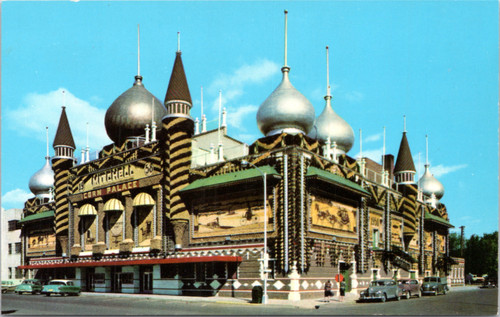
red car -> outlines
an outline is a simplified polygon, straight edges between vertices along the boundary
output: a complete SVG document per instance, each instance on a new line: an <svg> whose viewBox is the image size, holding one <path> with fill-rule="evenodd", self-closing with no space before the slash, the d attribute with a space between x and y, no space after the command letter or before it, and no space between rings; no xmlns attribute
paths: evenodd
<svg viewBox="0 0 500 317"><path fill-rule="evenodd" d="M422 297L421 296L420 284L418 280L414 279L401 279L399 280L398 281L398 287L402 290L403 294L402 297L408 299L412 296Z"/></svg>

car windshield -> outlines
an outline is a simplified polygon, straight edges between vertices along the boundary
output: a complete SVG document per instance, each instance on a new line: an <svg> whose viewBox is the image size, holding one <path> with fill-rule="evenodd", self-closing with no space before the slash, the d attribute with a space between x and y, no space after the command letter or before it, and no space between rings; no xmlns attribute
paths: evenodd
<svg viewBox="0 0 500 317"><path fill-rule="evenodd" d="M424 282L437 282L439 281L438 278L430 277L426 277L424 280Z"/></svg>
<svg viewBox="0 0 500 317"><path fill-rule="evenodd" d="M67 284L61 281L52 281L47 284L49 285L65 285Z"/></svg>
<svg viewBox="0 0 500 317"><path fill-rule="evenodd" d="M385 285L384 283L386 282L382 281L372 281L371 284L371 286L383 286Z"/></svg>
<svg viewBox="0 0 500 317"><path fill-rule="evenodd" d="M35 281L27 280L22 282L24 283L22 284L35 284Z"/></svg>
<svg viewBox="0 0 500 317"><path fill-rule="evenodd" d="M402 284L409 284L409 281L405 280L400 280L399 283Z"/></svg>

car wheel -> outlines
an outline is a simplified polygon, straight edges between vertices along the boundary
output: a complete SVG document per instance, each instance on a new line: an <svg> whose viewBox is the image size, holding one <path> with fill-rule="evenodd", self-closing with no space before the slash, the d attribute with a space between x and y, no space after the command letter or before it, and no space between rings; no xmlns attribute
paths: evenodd
<svg viewBox="0 0 500 317"><path fill-rule="evenodd" d="M447 293L447 291L445 287L443 290L443 295L446 295Z"/></svg>
<svg viewBox="0 0 500 317"><path fill-rule="evenodd" d="M386 302L387 297L386 294L384 294L381 299L381 302Z"/></svg>
<svg viewBox="0 0 500 317"><path fill-rule="evenodd" d="M408 291L406 294L406 298L405 296L406 299L410 299L411 295L410 291L409 293Z"/></svg>
<svg viewBox="0 0 500 317"><path fill-rule="evenodd" d="M437 290L435 290L433 294L435 296L437 296Z"/></svg>
<svg viewBox="0 0 500 317"><path fill-rule="evenodd" d="M44 294L48 297L50 296L50 293L48 293Z"/></svg>
<svg viewBox="0 0 500 317"><path fill-rule="evenodd" d="M419 298L422 296L421 292L418 292L417 295L418 299Z"/></svg>

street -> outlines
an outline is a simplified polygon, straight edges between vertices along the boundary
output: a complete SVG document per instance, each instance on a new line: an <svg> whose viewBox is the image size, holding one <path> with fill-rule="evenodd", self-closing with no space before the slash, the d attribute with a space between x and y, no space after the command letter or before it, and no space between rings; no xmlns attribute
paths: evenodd
<svg viewBox="0 0 500 317"><path fill-rule="evenodd" d="M453 291L443 296L428 296L406 300L397 301L361 303L349 302L340 303L336 302L329 303L317 302L320 307L316 309L313 305L288 305L284 300L282 305L273 304L265 305L225 301L221 297L216 301L198 300L191 298L185 300L181 298L173 300L158 296L118 296L87 294L83 294L77 297L63 297L55 296L2 294L2 315L496 315L498 311L498 289L472 289Z"/></svg>

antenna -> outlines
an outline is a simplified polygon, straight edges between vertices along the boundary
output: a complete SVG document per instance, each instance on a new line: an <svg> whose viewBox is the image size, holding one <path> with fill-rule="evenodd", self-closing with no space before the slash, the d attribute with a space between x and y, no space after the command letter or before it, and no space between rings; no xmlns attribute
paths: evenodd
<svg viewBox="0 0 500 317"><path fill-rule="evenodd" d="M404 123L404 131L402 132L406 133L407 132L406 129L406 117L407 116L403 115Z"/></svg>
<svg viewBox="0 0 500 317"><path fill-rule="evenodd" d="M137 72L137 76L140 76L140 26L138 23L137 28L138 44L138 52L137 59L138 57L137 65L138 69Z"/></svg>
<svg viewBox="0 0 500 317"><path fill-rule="evenodd" d="M221 102L222 104L221 95L221 90L219 90L219 101L218 124L218 141L220 145L221 139L220 135L221 119Z"/></svg>
<svg viewBox="0 0 500 317"><path fill-rule="evenodd" d="M49 158L49 141L48 130L48 126L46 126L46 154L47 152L46 157Z"/></svg>
<svg viewBox="0 0 500 317"><path fill-rule="evenodd" d="M429 165L428 160L428 135L426 135L426 165Z"/></svg>
<svg viewBox="0 0 500 317"><path fill-rule="evenodd" d="M203 86L201 86L201 118L203 118L203 111L204 113L203 104Z"/></svg>
<svg viewBox="0 0 500 317"><path fill-rule="evenodd" d="M284 65L286 68L287 64L287 15L288 11L286 10L284 11L285 17L285 21L284 44Z"/></svg>
<svg viewBox="0 0 500 317"><path fill-rule="evenodd" d="M385 160L386 144L386 128L384 125L383 130L383 146L382 163L382 171L385 172Z"/></svg>
<svg viewBox="0 0 500 317"><path fill-rule="evenodd" d="M326 53L327 69L327 96L330 96L331 94L330 89L329 72L329 48L330 47L326 46Z"/></svg>
<svg viewBox="0 0 500 317"><path fill-rule="evenodd" d="M180 32L177 32L177 52L178 52L182 51L180 49Z"/></svg>
<svg viewBox="0 0 500 317"><path fill-rule="evenodd" d="M89 124L87 121L86 126L86 135L87 133L86 138L86 162L90 161L89 156L89 140L88 142L89 136Z"/></svg>
<svg viewBox="0 0 500 317"><path fill-rule="evenodd" d="M360 139L360 161L362 158L362 129L359 129Z"/></svg>

